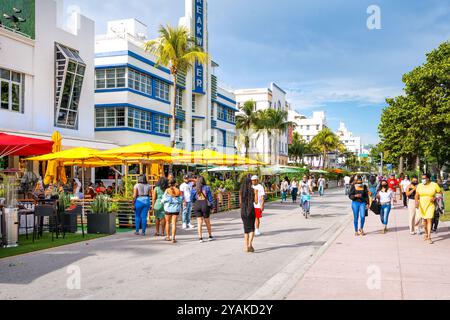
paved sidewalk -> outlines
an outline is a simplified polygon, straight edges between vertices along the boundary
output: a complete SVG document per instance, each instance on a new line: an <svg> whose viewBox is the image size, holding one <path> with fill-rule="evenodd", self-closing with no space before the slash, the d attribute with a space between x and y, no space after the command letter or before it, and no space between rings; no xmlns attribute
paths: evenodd
<svg viewBox="0 0 450 320"><path fill-rule="evenodd" d="M349 220L347 201L341 191L329 191L324 199L314 197L311 219L305 220L297 204L275 202L267 205L262 224L263 235L255 239L255 254L244 253L243 228L239 210L212 216L213 231L216 238L215 242L198 243L196 230L179 230L177 245L152 236L154 229L149 230L147 237L138 237L130 233L118 234L114 236L0 260L0 300L11 299L44 299L49 300L72 299L127 299L131 300L150 299L200 300L218 299L233 300L257 297L277 298L275 294L285 287L285 282L294 283L299 270L307 270L312 256L331 242L331 236Z"/></svg>
<svg viewBox="0 0 450 320"><path fill-rule="evenodd" d="M287 297L287 299L339 299L343 300L382 299L408 300L423 299L450 299L450 231L447 225L441 222L438 234L431 235L435 243L431 245L424 241L422 236L413 236L409 234L407 209L395 208L391 213L389 222L390 232L385 235L381 234L381 224L379 217L370 212L366 222L365 230L368 236L355 238L352 221L324 254L317 260Z"/></svg>

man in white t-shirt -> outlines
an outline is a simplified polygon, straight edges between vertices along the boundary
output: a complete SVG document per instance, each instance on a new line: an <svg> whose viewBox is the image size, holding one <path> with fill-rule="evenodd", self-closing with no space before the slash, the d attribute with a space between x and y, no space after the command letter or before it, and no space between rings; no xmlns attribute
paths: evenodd
<svg viewBox="0 0 450 320"><path fill-rule="evenodd" d="M253 188L257 193L258 197L258 204L254 204L255 210L256 226L255 230L255 234L256 236L260 236L261 235L260 228L260 220L262 219L262 215L264 210L265 198L265 192L264 187L257 181L259 180L258 176L254 176L250 179L252 180Z"/></svg>
<svg viewBox="0 0 450 320"><path fill-rule="evenodd" d="M405 208L408 208L408 199L406 195L406 191L409 186L411 183L411 182L408 175L406 175L404 179L400 182L400 191L402 194L403 198L403 203Z"/></svg>
<svg viewBox="0 0 450 320"><path fill-rule="evenodd" d="M344 178L345 194L348 195L349 193L350 187L350 183L351 179L347 174Z"/></svg>
<svg viewBox="0 0 450 320"><path fill-rule="evenodd" d="M190 177L188 175L184 176L184 183L182 183L180 187L180 191L182 192L184 200L183 202L182 211L182 229L193 229L194 227L191 223L191 218L192 204L191 199L192 185L190 181Z"/></svg>

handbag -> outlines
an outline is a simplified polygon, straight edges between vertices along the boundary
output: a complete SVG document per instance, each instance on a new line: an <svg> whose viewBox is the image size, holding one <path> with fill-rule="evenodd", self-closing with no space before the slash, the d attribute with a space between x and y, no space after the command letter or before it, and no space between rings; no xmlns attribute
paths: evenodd
<svg viewBox="0 0 450 320"><path fill-rule="evenodd" d="M374 215L380 215L381 211L381 206L378 200L377 199L373 201L372 202L372 203L370 207L370 210L376 214Z"/></svg>

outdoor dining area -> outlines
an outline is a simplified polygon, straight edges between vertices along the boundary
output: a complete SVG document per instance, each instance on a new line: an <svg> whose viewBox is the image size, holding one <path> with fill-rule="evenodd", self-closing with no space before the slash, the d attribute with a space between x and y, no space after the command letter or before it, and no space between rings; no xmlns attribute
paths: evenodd
<svg viewBox="0 0 450 320"><path fill-rule="evenodd" d="M183 172L195 170L201 174L214 176L214 171L209 172L217 167L228 168L229 181L221 181L211 180L211 184L226 184L227 190L223 189L217 197L216 211L238 208L238 203L235 185L231 186L229 182L238 180L238 175L245 171L255 172L266 164L236 155L223 154L213 150L205 149L194 153L149 142L103 151L81 147L62 151L62 139L59 133L55 131L51 141L8 135L0 132L0 159L7 157L20 157L20 168L0 171L0 201L1 223L0 238L2 247L11 248L18 247L23 242L37 243L44 238L52 242L61 241L74 234L84 238L90 235L102 235L115 233L117 227L129 228L134 226L134 217L132 203L132 188L139 175L145 174L150 184L155 184L158 178L183 167ZM85 176L93 168L106 168L112 169L116 173L113 193L101 192L92 196L86 191L91 189L92 181Z"/></svg>

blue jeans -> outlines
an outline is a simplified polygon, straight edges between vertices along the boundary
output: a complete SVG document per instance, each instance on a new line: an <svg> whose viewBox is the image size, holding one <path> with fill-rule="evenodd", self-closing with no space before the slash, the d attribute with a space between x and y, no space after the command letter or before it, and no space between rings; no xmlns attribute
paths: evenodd
<svg viewBox="0 0 450 320"><path fill-rule="evenodd" d="M140 228L142 228L142 233L144 234L146 233L147 225L148 213L150 209L150 198L148 197L139 197L136 199L135 206L135 224L136 232L139 232Z"/></svg>
<svg viewBox="0 0 450 320"><path fill-rule="evenodd" d="M386 226L388 225L389 216L391 209L391 204L383 204L382 206L381 204L381 209L380 216L382 224Z"/></svg>
<svg viewBox="0 0 450 320"><path fill-rule="evenodd" d="M286 191L282 191L281 193L282 203L283 201L286 202L287 200L287 192Z"/></svg>
<svg viewBox="0 0 450 320"><path fill-rule="evenodd" d="M319 195L322 196L324 195L324 186L319 186L318 191L319 191Z"/></svg>
<svg viewBox="0 0 450 320"><path fill-rule="evenodd" d="M184 206L183 204L182 215L182 221L183 225L185 222L188 226L189 223L190 225L191 219L192 203L191 202L187 202Z"/></svg>
<svg viewBox="0 0 450 320"><path fill-rule="evenodd" d="M292 194L291 192L293 202L296 202L297 200L298 192L298 188L293 188L292 190Z"/></svg>
<svg viewBox="0 0 450 320"><path fill-rule="evenodd" d="M366 203L361 203L353 200L352 204L352 208L354 216L354 224L355 232L358 232L359 230L364 228L366 211ZM359 224L359 220L360 222L360 228L358 228Z"/></svg>

